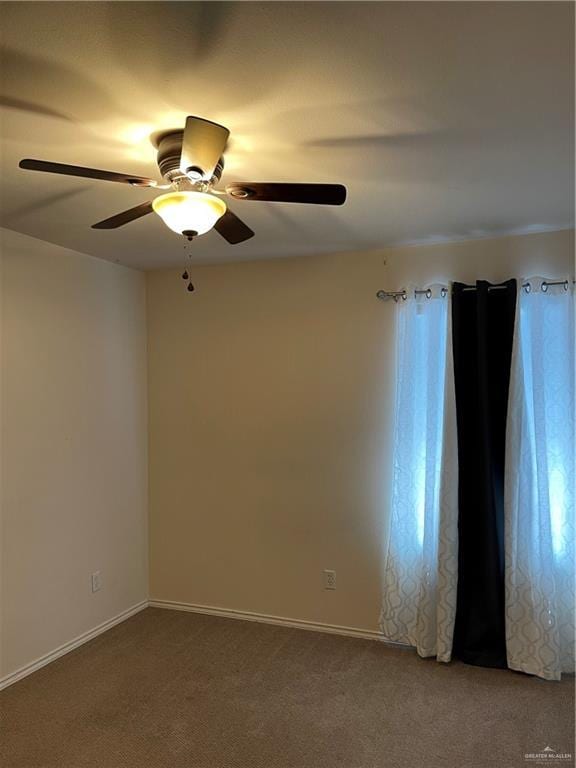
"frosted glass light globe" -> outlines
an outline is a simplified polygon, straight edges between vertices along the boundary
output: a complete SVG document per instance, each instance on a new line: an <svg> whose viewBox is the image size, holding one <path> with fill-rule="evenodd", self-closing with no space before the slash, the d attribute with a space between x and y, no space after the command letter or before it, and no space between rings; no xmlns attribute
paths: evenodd
<svg viewBox="0 0 576 768"><path fill-rule="evenodd" d="M210 230L227 210L225 202L219 198L209 194L193 191L182 191L164 194L154 199L152 203L153 210L161 217L166 225L176 233L181 234L185 231L194 231L201 235Z"/></svg>

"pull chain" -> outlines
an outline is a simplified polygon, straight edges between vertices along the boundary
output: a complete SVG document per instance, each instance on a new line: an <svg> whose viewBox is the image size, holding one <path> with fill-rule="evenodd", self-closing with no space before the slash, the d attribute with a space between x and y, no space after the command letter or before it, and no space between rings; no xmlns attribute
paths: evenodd
<svg viewBox="0 0 576 768"><path fill-rule="evenodd" d="M196 233L191 231L186 231L182 233L186 236L188 242L184 244L185 257L187 252L188 258L191 259L192 255L189 251L190 245ZM183 271L182 276L182 280L188 280L187 289L189 292L193 292L195 289L190 277L188 270L185 265L184 273Z"/></svg>

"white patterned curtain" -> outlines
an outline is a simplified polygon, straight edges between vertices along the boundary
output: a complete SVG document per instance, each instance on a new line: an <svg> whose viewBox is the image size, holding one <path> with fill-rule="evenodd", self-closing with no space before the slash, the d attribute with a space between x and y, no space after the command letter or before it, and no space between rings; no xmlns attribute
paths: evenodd
<svg viewBox="0 0 576 768"><path fill-rule="evenodd" d="M421 656L435 656L441 661L450 661L456 602L457 570L457 455L449 291L446 286L431 286L428 294L406 291L407 298L396 302L396 385L391 515L387 554L385 558L381 628L386 639L415 646Z"/></svg>
<svg viewBox="0 0 576 768"><path fill-rule="evenodd" d="M531 291L519 290L508 415L505 492L506 627L508 664L511 668L549 679L560 679L561 673L574 671L574 629L575 445L575 368L574 293L571 281L555 286L547 285L543 278L530 278Z"/></svg>

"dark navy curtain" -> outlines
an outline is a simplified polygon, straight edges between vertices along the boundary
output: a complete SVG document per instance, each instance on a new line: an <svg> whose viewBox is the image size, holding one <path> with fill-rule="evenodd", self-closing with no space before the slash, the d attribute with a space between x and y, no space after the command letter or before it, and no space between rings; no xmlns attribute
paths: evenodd
<svg viewBox="0 0 576 768"><path fill-rule="evenodd" d="M517 289L516 280L510 280L496 287L485 281L477 281L473 287L456 282L453 287L452 310L453 347L458 445L458 537L459 543L457 603L452 656L471 664L493 667L506 667L504 588L504 471L506 424Z"/></svg>

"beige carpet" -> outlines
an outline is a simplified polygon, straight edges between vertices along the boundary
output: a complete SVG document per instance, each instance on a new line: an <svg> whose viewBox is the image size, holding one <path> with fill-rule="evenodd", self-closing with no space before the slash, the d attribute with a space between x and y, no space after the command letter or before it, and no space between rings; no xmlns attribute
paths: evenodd
<svg viewBox="0 0 576 768"><path fill-rule="evenodd" d="M548 745L557 751L573 752L574 679L552 684L508 671L475 668L457 663L442 665L418 658L414 652L374 642L234 620L150 608L80 648L0 693L0 766L8 768L437 768L528 768L523 754L537 752ZM554 761L555 765L569 766L571 761Z"/></svg>

